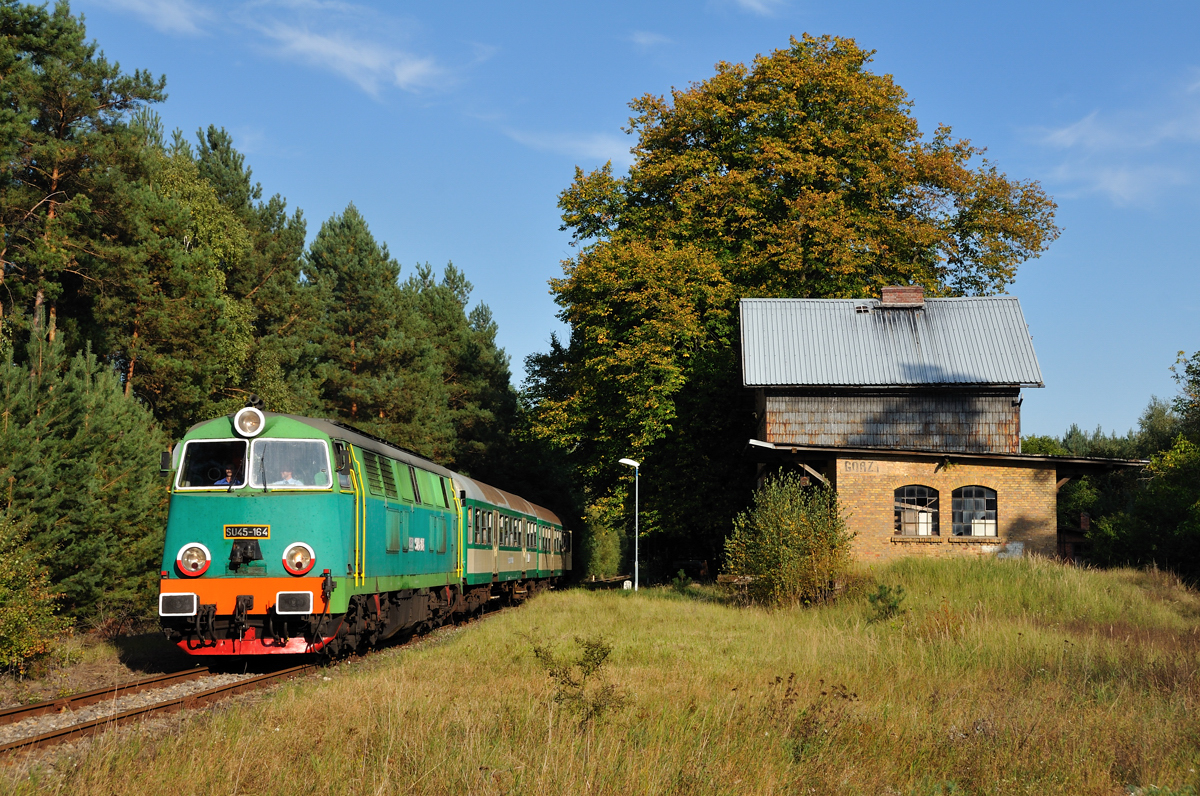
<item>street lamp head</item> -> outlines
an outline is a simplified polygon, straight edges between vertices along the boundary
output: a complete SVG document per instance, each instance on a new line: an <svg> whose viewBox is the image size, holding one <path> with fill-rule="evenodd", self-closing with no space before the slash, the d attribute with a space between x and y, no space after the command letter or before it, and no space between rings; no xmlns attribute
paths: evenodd
<svg viewBox="0 0 1200 796"><path fill-rule="evenodd" d="M640 467L640 463L636 461L629 458L623 458L619 460L621 464L632 467L636 469Z"/></svg>

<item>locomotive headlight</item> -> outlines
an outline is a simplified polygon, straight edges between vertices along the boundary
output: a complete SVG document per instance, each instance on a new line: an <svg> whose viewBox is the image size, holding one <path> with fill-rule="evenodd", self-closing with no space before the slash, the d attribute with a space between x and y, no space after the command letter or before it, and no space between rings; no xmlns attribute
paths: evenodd
<svg viewBox="0 0 1200 796"><path fill-rule="evenodd" d="M177 566L181 573L190 577L197 577L203 574L208 568L212 559L210 552L202 543L188 543L179 550L176 559Z"/></svg>
<svg viewBox="0 0 1200 796"><path fill-rule="evenodd" d="M287 547L283 555L283 565L288 572L294 575L303 575L310 571L314 566L316 559L315 553L311 547L304 543L293 543Z"/></svg>
<svg viewBox="0 0 1200 796"><path fill-rule="evenodd" d="M265 417L261 411L253 407L245 407L237 412L234 417L234 425L237 433L245 437L254 437L262 431L265 425Z"/></svg>

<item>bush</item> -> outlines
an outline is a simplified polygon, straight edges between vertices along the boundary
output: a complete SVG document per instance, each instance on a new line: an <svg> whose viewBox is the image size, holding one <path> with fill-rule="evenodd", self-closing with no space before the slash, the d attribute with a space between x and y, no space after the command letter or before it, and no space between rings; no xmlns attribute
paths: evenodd
<svg viewBox="0 0 1200 796"><path fill-rule="evenodd" d="M38 557L25 543L24 535L16 524L6 519L0 522L0 671L23 674L32 662L52 651L56 638L68 629L69 621L54 614L59 596L49 587L49 578Z"/></svg>
<svg viewBox="0 0 1200 796"><path fill-rule="evenodd" d="M535 643L533 650L535 657L541 664L555 687L553 701L577 717L577 728L582 731L600 722L607 714L618 711L627 704L628 698L624 691L614 684L605 682L603 671L613 648L598 635L594 638L575 637L575 643L580 649L576 656L560 655L545 647Z"/></svg>
<svg viewBox="0 0 1200 796"><path fill-rule="evenodd" d="M905 596L905 592L902 586L891 587L880 583L875 593L868 595L868 600L874 611L871 621L878 622L886 621L904 612L901 606Z"/></svg>
<svg viewBox="0 0 1200 796"><path fill-rule="evenodd" d="M749 578L746 595L751 601L764 604L784 605L825 600L831 593L836 581L844 574L850 564L850 544L854 534L849 532L835 493L832 489L802 486L799 475L785 473L769 480L755 495L753 507L735 518L733 532L725 541L726 571L738 578Z"/></svg>
<svg viewBox="0 0 1200 796"><path fill-rule="evenodd" d="M585 515L585 533L583 537L581 568L583 577L605 578L619 574L622 560L623 537L618 528L617 517L612 505L604 503L588 505Z"/></svg>

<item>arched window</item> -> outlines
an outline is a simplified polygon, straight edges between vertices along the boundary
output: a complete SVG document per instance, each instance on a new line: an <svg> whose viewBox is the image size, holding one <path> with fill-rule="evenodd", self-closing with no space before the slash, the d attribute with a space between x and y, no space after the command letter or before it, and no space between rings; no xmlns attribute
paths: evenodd
<svg viewBox="0 0 1200 796"><path fill-rule="evenodd" d="M908 485L896 489L894 494L895 530L896 535L915 536L939 536L938 503L938 491L932 488L920 485Z"/></svg>
<svg viewBox="0 0 1200 796"><path fill-rule="evenodd" d="M952 491L952 512L953 534L957 536L997 536L997 494L994 490L981 486L966 486Z"/></svg>

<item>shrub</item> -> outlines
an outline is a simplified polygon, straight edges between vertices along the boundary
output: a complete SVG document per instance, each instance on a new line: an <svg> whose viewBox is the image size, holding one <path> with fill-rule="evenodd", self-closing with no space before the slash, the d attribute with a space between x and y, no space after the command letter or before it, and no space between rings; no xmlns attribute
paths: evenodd
<svg viewBox="0 0 1200 796"><path fill-rule="evenodd" d="M55 609L60 596L50 589L48 576L38 557L25 543L24 535L16 524L6 519L0 522L0 671L23 674L32 662L52 651L56 638L68 629L69 621L55 615Z"/></svg>
<svg viewBox="0 0 1200 796"><path fill-rule="evenodd" d="M583 538L581 568L584 577L594 576L600 578L610 577L619 574L622 560L623 537L618 528L617 518L611 502L602 502L587 506L585 517L585 533Z"/></svg>
<svg viewBox="0 0 1200 796"><path fill-rule="evenodd" d="M905 610L900 605L905 597L905 592L902 586L891 587L880 583L875 593L868 595L868 600L874 609L873 622L882 622L897 616Z"/></svg>
<svg viewBox="0 0 1200 796"><path fill-rule="evenodd" d="M822 601L831 595L833 587L849 566L852 534L848 529L835 492L829 489L803 486L797 474L785 473L769 480L755 495L753 506L735 518L732 534L725 540L726 572L740 578L749 578L746 595L749 600L762 604L781 605Z"/></svg>
<svg viewBox="0 0 1200 796"><path fill-rule="evenodd" d="M559 655L546 647L534 644L533 653L555 686L554 701L578 718L578 729L582 731L601 721L607 714L621 709L627 702L627 695L615 684L604 682L603 671L613 648L600 637L588 638L575 637L575 642L580 649L577 656Z"/></svg>

